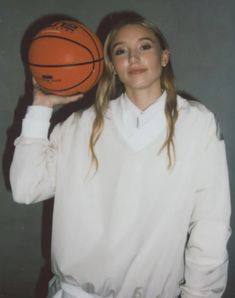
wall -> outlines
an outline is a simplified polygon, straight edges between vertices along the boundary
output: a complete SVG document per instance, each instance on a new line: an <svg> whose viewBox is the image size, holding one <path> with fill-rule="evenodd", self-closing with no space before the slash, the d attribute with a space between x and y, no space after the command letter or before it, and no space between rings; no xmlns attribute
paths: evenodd
<svg viewBox="0 0 235 298"><path fill-rule="evenodd" d="M20 130L20 121L24 113L26 103L30 103L30 98L25 98L25 91L28 87L21 57L22 50L21 46L23 37L31 24L44 16L53 14L64 14L77 18L95 30L106 15L117 10L134 10L155 22L165 34L171 47L171 54L178 88L184 90L200 100L215 112L220 123L226 143L231 184L231 193L233 198L235 193L235 136L234 132L235 124L235 88L234 79L235 61L234 57L235 49L235 3L231 0L202 0L198 1L188 0L153 0L147 1L121 0L117 1L101 0L97 1L71 0L42 0L38 1L24 0L0 0L0 119L0 134L1 138L0 153L2 157L2 167L0 183L0 298L43 297L45 285L50 275L47 264L49 259L48 240L50 236L50 219L48 215L51 210L52 202L27 206L14 204L9 188L8 172L13 150L12 144L14 137L18 135ZM229 244L230 264L228 285L225 297L232 297L235 290L235 241L232 235ZM232 217L231 223L233 230L235 223Z"/></svg>

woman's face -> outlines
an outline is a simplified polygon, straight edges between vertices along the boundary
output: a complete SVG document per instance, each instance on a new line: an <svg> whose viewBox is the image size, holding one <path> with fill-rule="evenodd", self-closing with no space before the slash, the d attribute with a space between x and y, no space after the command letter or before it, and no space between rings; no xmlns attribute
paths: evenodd
<svg viewBox="0 0 235 298"><path fill-rule="evenodd" d="M160 80L162 65L166 65L169 58L169 50L161 51L159 43L152 30L148 29L141 25L132 24L130 25L125 25L117 32L111 45L111 58L114 69L120 80L124 85L127 92L142 89L148 89L150 88L160 90L161 86Z"/></svg>

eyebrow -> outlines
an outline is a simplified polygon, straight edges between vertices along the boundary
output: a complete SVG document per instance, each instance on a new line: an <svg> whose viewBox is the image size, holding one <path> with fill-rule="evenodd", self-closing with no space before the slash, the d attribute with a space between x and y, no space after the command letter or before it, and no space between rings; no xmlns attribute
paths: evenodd
<svg viewBox="0 0 235 298"><path fill-rule="evenodd" d="M118 42L114 43L112 47L111 48L111 52L116 46L125 44L125 42L123 41ZM138 41L146 40L150 41L154 43L155 42L152 38L146 37L141 37L143 38L139 38Z"/></svg>

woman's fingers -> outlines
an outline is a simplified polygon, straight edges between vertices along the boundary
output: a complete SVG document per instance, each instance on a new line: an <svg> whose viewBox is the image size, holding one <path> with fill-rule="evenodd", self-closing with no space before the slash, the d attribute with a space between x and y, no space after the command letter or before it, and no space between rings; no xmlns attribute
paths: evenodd
<svg viewBox="0 0 235 298"><path fill-rule="evenodd" d="M83 94L78 94L70 96L61 96L53 94L46 93L46 91L45 91L39 86L34 77L32 77L32 81L34 88L34 92L33 105L38 105L50 107L53 107L57 105L63 105L74 102L80 99L85 95Z"/></svg>
<svg viewBox="0 0 235 298"><path fill-rule="evenodd" d="M37 87L34 93L34 97L33 104L36 105L41 105L49 107L53 107L52 108L57 105L63 105L74 102L82 98L84 95L82 94L70 96L67 96L65 97L52 94L46 94L41 90L37 90Z"/></svg>

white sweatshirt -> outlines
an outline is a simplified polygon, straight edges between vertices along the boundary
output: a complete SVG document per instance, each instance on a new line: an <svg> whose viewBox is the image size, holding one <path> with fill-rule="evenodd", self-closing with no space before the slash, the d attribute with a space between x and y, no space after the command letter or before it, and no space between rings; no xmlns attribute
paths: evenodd
<svg viewBox="0 0 235 298"><path fill-rule="evenodd" d="M224 143L219 133L213 114L200 104L189 102L178 96L177 100L179 115L176 125L175 136L176 163L173 169L169 171L166 150L158 153L166 137L166 124L164 109L166 93L144 112L139 111L125 95L110 102L109 108L105 116L104 130L94 149L100 166L94 175L88 148L92 122L94 118L93 108L72 114L65 122L56 126L48 141L47 134L51 110L43 107L30 107L24 120L22 134L15 142L16 146L10 175L14 201L21 203L32 203L55 197L54 206L52 244L52 269L55 275L51 282L48 297L61 298L86 298L90 297L123 298L176 298L180 293L182 298L220 298L226 286L228 258L226 248L227 241L230 235L230 199L227 167Z"/></svg>

